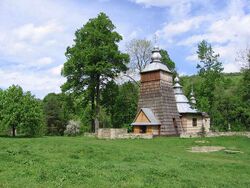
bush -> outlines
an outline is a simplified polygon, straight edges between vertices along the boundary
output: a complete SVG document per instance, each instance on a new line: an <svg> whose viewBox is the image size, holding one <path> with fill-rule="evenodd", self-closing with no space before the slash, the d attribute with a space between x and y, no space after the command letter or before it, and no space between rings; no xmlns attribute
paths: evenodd
<svg viewBox="0 0 250 188"><path fill-rule="evenodd" d="M80 122L78 121L70 120L67 126L66 125L66 130L64 132L65 135L70 136L75 136L79 134L80 132Z"/></svg>
<svg viewBox="0 0 250 188"><path fill-rule="evenodd" d="M131 125L129 124L123 124L122 128L126 128L128 132L129 133L133 132L133 129Z"/></svg>

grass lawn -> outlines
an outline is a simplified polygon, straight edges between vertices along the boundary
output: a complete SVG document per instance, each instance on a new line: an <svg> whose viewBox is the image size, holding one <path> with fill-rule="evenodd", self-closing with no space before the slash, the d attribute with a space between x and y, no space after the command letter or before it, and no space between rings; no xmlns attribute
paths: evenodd
<svg viewBox="0 0 250 188"><path fill-rule="evenodd" d="M200 138L191 139L169 138L156 138L152 140L99 140L94 138L82 137L54 137L32 138L8 138L0 137L0 187L109 187L250 187L250 139L245 137L233 137L205 138L209 143L196 143ZM229 153L222 151L207 153L191 153L187 151L191 146L223 146L227 149L238 150L244 153Z"/></svg>

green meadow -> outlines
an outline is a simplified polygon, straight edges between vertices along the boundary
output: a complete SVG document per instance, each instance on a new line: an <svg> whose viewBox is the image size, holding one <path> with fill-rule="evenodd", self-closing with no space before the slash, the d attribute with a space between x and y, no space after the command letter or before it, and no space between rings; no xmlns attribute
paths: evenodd
<svg viewBox="0 0 250 188"><path fill-rule="evenodd" d="M246 137L191 138L191 139L171 138L163 137L147 140L138 139L132 140L103 140L87 137L53 137L31 138L16 138L0 137L0 187L98 187L250 187L250 139ZM194 146L222 146L230 150L235 150L241 152L233 153L224 151L220 151L208 153L192 153L188 150ZM205 143L196 143L200 140L205 140Z"/></svg>

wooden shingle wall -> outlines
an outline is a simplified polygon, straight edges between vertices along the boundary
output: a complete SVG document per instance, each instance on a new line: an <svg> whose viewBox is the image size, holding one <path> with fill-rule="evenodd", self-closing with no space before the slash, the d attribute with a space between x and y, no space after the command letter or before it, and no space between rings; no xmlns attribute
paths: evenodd
<svg viewBox="0 0 250 188"><path fill-rule="evenodd" d="M165 72L159 71L155 71L157 72L152 72L144 73L140 76L144 79L141 79L140 96L138 106L138 111L142 108L150 108L154 113L161 123L161 129L160 131L161 135L178 135L182 131L180 119L175 100L174 92L172 84L172 74ZM175 119L176 123L176 129L174 126L173 119Z"/></svg>

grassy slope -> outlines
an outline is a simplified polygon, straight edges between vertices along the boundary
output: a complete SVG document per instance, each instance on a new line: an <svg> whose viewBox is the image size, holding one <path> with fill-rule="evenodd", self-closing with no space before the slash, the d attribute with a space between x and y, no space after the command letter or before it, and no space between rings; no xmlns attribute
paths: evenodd
<svg viewBox="0 0 250 188"><path fill-rule="evenodd" d="M0 138L0 187L85 187L250 187L250 181L249 177L250 171L250 139L242 137L214 138L205 138L209 141L208 145L224 146L228 148L239 149L245 153L229 154L222 151L211 153L191 153L186 150L192 146L205 144L196 144L194 139L166 138L158 138L151 140L99 140L94 138L80 137L45 137L43 138Z"/></svg>

